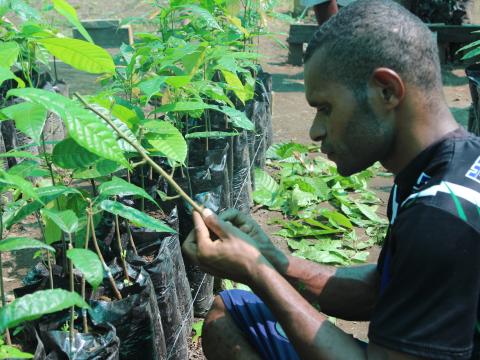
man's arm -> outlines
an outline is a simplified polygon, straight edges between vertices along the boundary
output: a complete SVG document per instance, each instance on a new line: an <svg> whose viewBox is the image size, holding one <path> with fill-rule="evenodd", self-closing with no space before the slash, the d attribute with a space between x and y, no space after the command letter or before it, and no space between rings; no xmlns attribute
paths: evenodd
<svg viewBox="0 0 480 360"><path fill-rule="evenodd" d="M302 359L347 359L351 360L366 359L381 360L385 359L398 360L412 360L420 358L390 350L372 343L369 344L366 350L350 335L344 332L327 320L327 318L313 308L269 263L258 266L251 278L250 285L255 293L265 302L279 322ZM351 307L357 306L354 302Z"/></svg>
<svg viewBox="0 0 480 360"><path fill-rule="evenodd" d="M377 299L379 279L375 264L351 267L343 267L337 268L323 265L293 256L287 256L288 263L284 270L279 272L288 280L304 295L307 300L316 302L321 306L321 311L331 316L338 317L347 320L368 321Z"/></svg>
<svg viewBox="0 0 480 360"><path fill-rule="evenodd" d="M286 255L274 245L256 222L248 216L236 210L228 210L219 217L223 220L227 221L252 238L263 255L275 268L285 278L310 302L319 304L323 313L348 320L369 320L371 312L375 304L378 291L379 280L375 264L351 267L335 267L322 265L317 263L296 257Z"/></svg>
<svg viewBox="0 0 480 360"><path fill-rule="evenodd" d="M204 270L214 275L245 283L251 287L267 305L280 323L302 359L390 359L401 360L414 358L407 355L394 352L373 344L369 345L366 351L352 336L347 334L332 324L300 295L284 277L279 274L258 249L254 240L231 224L223 222L210 213L204 213L204 221L198 213L194 213L195 229L193 236L189 236L184 245L184 250L191 259L196 260ZM217 240L211 240L209 228L218 236Z"/></svg>

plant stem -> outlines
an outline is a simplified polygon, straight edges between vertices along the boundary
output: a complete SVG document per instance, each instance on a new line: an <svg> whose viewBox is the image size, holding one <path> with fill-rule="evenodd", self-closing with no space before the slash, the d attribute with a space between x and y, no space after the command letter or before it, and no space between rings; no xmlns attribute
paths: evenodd
<svg viewBox="0 0 480 360"><path fill-rule="evenodd" d="M6 307L6 298L4 289L3 272L2 253L0 253L0 287L1 295L2 307ZM3 204L0 204L0 241L3 240ZM7 345L12 345L9 329L7 327L5 334Z"/></svg>
<svg viewBox="0 0 480 360"><path fill-rule="evenodd" d="M75 309L73 305L70 310L70 325L69 330L70 350L70 354L71 354L70 358L73 358L74 342L74 333ZM69 259L69 266L70 286L70 290L73 294L74 292L74 282L73 265L73 261ZM73 248L72 243L72 237L71 233L68 233L69 241L68 247L71 249Z"/></svg>
<svg viewBox="0 0 480 360"><path fill-rule="evenodd" d="M50 289L54 289L53 280L53 274L51 262L51 259L49 251L46 251L47 257L47 263L49 274L49 281ZM36 211L35 214L37 221L39 227L41 231L42 238L45 244L47 244L46 236L45 235L45 231L42 224L40 215L38 211Z"/></svg>
<svg viewBox="0 0 480 360"><path fill-rule="evenodd" d="M57 65L56 61L56 57L54 55L53 59L54 73L55 80L55 84L59 83L58 82Z"/></svg>
<svg viewBox="0 0 480 360"><path fill-rule="evenodd" d="M123 268L125 279L127 283L130 282L130 278L129 280L127 265L125 260L125 256L121 240L119 224L119 220L118 215L115 215L115 221L116 233L117 245L119 249L120 255L120 260Z"/></svg>
<svg viewBox="0 0 480 360"><path fill-rule="evenodd" d="M144 149L138 144L127 137L109 118L97 111L88 104L83 98L83 97L76 92L74 94L84 105L84 106L107 122L112 129L123 139L136 149L142 158L146 160L147 163L151 165L154 170L167 180L167 181L181 197L191 205L195 211L200 212L198 213L202 215L203 207L197 204L191 197L186 194L183 190L167 172L160 167L153 159L149 157Z"/></svg>
<svg viewBox="0 0 480 360"><path fill-rule="evenodd" d="M54 175L52 163L48 160L47 154L44 134L42 130L41 137L41 139L44 158L49 171L53 187L54 186L56 185ZM66 251L66 243L63 231L61 235L62 247L62 269L66 269L67 264ZM56 200L57 209L60 210L60 204L58 198Z"/></svg>
<svg viewBox="0 0 480 360"><path fill-rule="evenodd" d="M117 300L121 300L122 296L117 287L115 283L115 281L111 272L105 261L98 245L93 222L93 213L90 204L90 209L87 210L87 213L90 218L90 227L92 235L92 238L96 252L99 257L105 272L107 272L112 289Z"/></svg>
<svg viewBox="0 0 480 360"><path fill-rule="evenodd" d="M138 254L133 238L130 227L128 221L129 220L125 220L125 224L127 229L130 244L135 255L139 255Z"/></svg>
<svg viewBox="0 0 480 360"><path fill-rule="evenodd" d="M140 168L141 188L145 190L145 180L144 169L143 164ZM142 196L140 200L141 202L140 209L143 213L145 209L145 202L143 197Z"/></svg>
<svg viewBox="0 0 480 360"><path fill-rule="evenodd" d="M91 219L88 215L87 218L86 233L84 249L88 249L89 244L90 232L90 225ZM85 333L89 333L87 317L87 313L85 309L82 309L83 326L84 332ZM86 297L86 283L85 278L86 277L82 276L81 283L81 295L83 299L84 301Z"/></svg>
<svg viewBox="0 0 480 360"><path fill-rule="evenodd" d="M95 183L95 180L94 179L90 179L90 181L92 189L92 193L95 198L98 195Z"/></svg>

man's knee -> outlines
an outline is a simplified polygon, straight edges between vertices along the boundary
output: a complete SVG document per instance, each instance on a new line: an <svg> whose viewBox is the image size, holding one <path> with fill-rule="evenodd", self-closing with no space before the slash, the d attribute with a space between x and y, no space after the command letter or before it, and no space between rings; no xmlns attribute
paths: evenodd
<svg viewBox="0 0 480 360"><path fill-rule="evenodd" d="M209 330L218 326L218 320L225 317L227 311L224 303L221 297L218 295L215 297L211 307L205 318L203 327L202 334L205 334L205 331L209 331Z"/></svg>
<svg viewBox="0 0 480 360"><path fill-rule="evenodd" d="M204 321L202 332L202 346L206 354L214 352L217 346L222 334L225 330L225 317L227 316L226 311L225 305L221 297L217 295L214 300L212 305Z"/></svg>

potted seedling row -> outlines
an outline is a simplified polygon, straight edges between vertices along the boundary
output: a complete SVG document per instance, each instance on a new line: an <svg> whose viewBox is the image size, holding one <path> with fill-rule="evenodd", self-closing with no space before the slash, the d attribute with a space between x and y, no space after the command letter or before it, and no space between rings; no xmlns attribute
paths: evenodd
<svg viewBox="0 0 480 360"><path fill-rule="evenodd" d="M41 231L41 243L56 250L46 252L41 260L45 273L21 291L23 295L14 301L25 301L53 291L58 300L63 296L62 305L20 319L8 317L16 303L4 306L5 318L2 330L33 320L46 353L61 353L70 358L80 351L76 343L103 344L109 355L98 355L104 358L130 358L141 352L148 358L186 358L186 340L192 325L191 301L180 251L180 242L191 228L191 209L202 210L198 203L218 211L233 206L249 211L252 167L262 165L263 151L271 140L271 89L268 78L257 67L253 44L260 27L254 20L260 10L247 1L240 18L222 4L174 5L161 9L154 20L162 24L158 33L140 34L134 46L123 46L114 64L109 54L92 44L87 33L83 31L74 9L64 0L54 0L54 9L67 18L84 36L87 41L60 38L54 29L38 26L38 32L29 41L80 70L103 74L103 84L122 91L85 97L78 95L74 101L59 94L35 88L30 78L24 81L10 69L24 53L21 45L2 43L4 53L10 55L3 72L18 88L6 92L5 97L16 102L0 110L3 119L13 119L16 127L38 145L38 154L16 149L1 155L6 159L21 159L18 164L0 174L1 179L14 201L5 208L5 227L9 228L22 221L33 218ZM190 273L197 314L205 314L213 297L213 279L193 268ZM55 114L65 125L67 137L50 145L43 137L46 114ZM34 64L39 52L31 55L30 64ZM171 222L175 208L179 220ZM82 51L59 51L74 48Z"/></svg>

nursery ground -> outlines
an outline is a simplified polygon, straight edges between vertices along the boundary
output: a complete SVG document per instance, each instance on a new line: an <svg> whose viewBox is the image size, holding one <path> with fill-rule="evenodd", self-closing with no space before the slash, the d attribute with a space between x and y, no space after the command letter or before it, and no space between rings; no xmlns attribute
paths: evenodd
<svg viewBox="0 0 480 360"><path fill-rule="evenodd" d="M265 38L260 41L260 52L263 56L261 62L265 70L273 74L273 88L274 92L273 115L274 141L292 140L300 143L309 144L308 130L314 115L314 110L308 106L304 97L303 68L286 64L287 56L287 49L281 47L271 39ZM124 18L130 16L144 15L149 8L145 3L135 0L117 0L113 8L108 2L90 0L69 0L77 7L81 18ZM459 122L466 126L470 101L468 82L461 67L455 68L449 65L444 67L445 96L452 111ZM3 255L7 271L4 275L6 279L6 288L9 292L17 286L31 264L32 253L22 253L18 255ZM81 77L74 71L66 70L62 67L60 74L70 85L71 91L80 91L87 94L99 86L94 83L95 77L83 75ZM379 210L381 214L385 216L388 197L393 178L378 177L373 179L369 184L371 189L376 192L383 203ZM273 225L269 225L269 220L275 217L281 217L280 213L271 212L261 208L254 208L252 215L268 233L272 234L278 229ZM337 319L337 325L346 331L361 339L367 339L368 323L342 321ZM14 228L13 232L19 236L27 234L34 236L38 229L26 222ZM288 24L273 20L269 24L272 31L284 34L288 33ZM190 359L204 359L199 346L191 343L191 350ZM273 242L283 250L288 251L285 239L272 235ZM369 261L375 262L379 253L379 246L374 246L370 251ZM286 45L286 35L278 35L279 39ZM288 6L280 10L287 11Z"/></svg>

